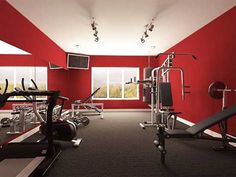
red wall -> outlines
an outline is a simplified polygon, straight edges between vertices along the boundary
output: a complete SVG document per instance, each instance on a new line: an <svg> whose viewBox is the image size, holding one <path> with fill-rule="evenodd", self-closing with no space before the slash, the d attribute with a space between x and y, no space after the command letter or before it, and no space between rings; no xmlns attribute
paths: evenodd
<svg viewBox="0 0 236 177"><path fill-rule="evenodd" d="M91 56L90 59L89 70L66 70L62 69L58 70L52 70L48 69L48 89L53 90L61 90L61 95L68 97L70 99L66 104L66 108L70 108L71 103L75 100L79 99L83 99L91 94L91 67L140 67L140 79L143 79L143 68L148 66L148 57L142 56L143 57L137 56ZM0 55L0 66L48 66L48 62L41 60L36 59L31 55ZM147 108L147 104L142 101L143 94L142 89L142 85L140 85L140 96L139 100L129 100L131 101L123 100L105 100L93 101L96 102L103 102L106 109L117 109L140 108ZM9 105L4 108L6 109L10 109ZM151 60L152 64L154 60Z"/></svg>
<svg viewBox="0 0 236 177"><path fill-rule="evenodd" d="M31 55L13 55L15 54L10 55L4 54L0 54L0 66L46 66L47 64L47 62L43 60L38 60L34 57Z"/></svg>
<svg viewBox="0 0 236 177"><path fill-rule="evenodd" d="M174 81L173 88L173 92L176 110L184 112L182 117L193 122L197 122L218 111L221 109L221 101L210 98L207 91L210 83L217 80L225 82L231 88L236 88L236 75L234 74L236 63L236 32L235 28L236 10L236 6L221 16L168 50L169 52L194 53L198 58L197 62L183 57L180 59L176 58L173 65L182 67L185 72L185 78L186 84L191 86L191 92L183 102L180 98L179 80L176 75L171 79ZM25 50L33 54L33 56L0 56L0 65L17 66L34 65L47 65L47 62L43 62L42 60L46 61L50 60L59 65L65 66L66 61L65 52L61 50L58 46L27 20L5 1L0 1L0 39ZM49 89L60 89L63 95L70 97L71 101L87 97L91 92L91 71L77 70L72 70L68 71L62 70L50 70L48 74L48 83ZM142 80L142 69L148 65L147 61L147 57L117 56L91 56L91 60L90 67L94 66L105 67L140 67L140 77ZM105 108L147 108L146 104L142 102L142 91L140 87L140 100L132 101L103 101L105 104ZM236 99L236 93L229 93L229 105L235 104ZM229 125L232 133L236 135L235 119L231 119Z"/></svg>
<svg viewBox="0 0 236 177"><path fill-rule="evenodd" d="M6 1L0 1L0 39L19 48L31 53L33 56L11 55L4 55L0 56L0 65L5 66L46 66L49 59L53 63L65 67L66 63L66 53L44 34L38 29L28 20L17 11ZM48 89L60 89L63 95L70 97L71 101L86 97L91 94L91 71L77 70L72 70L68 71L64 70L48 70ZM148 66L147 57L129 57L123 56L118 57L92 56L90 66L94 66L107 67L111 66L124 67L140 67L140 77L142 80L142 73L143 67ZM146 108L146 104L142 102L142 85L140 88L140 100L132 101L103 101L105 104L105 108ZM67 107L69 107L71 103L67 102Z"/></svg>
<svg viewBox="0 0 236 177"><path fill-rule="evenodd" d="M70 81L70 77L69 72L68 70L61 69L63 70L52 70L48 69L48 89L51 90L60 90L62 96L68 97L70 99L69 94L71 93L70 89L71 85L69 81ZM69 109L71 106L70 100L69 102L68 100L65 104L65 108Z"/></svg>
<svg viewBox="0 0 236 177"><path fill-rule="evenodd" d="M148 66L148 57L142 56L91 56L90 59L90 69L88 70L70 70L70 84L71 88L70 89L70 97L72 101L84 98L91 94L91 67L139 67L140 69L140 79L142 79L143 75L143 68ZM103 102L106 109L118 109L139 108L147 108L147 104L142 102L143 96L142 90L142 86L140 86L140 96L139 100L105 100L93 101L96 102Z"/></svg>
<svg viewBox="0 0 236 177"><path fill-rule="evenodd" d="M235 75L236 67L236 25L235 21L236 17L236 6L230 10L179 43L168 50L169 52L194 53L198 58L197 62L186 58L181 57L174 59L174 66L179 66L183 68L185 72L185 77L186 85L191 85L191 94L187 95L186 100L183 101L180 99L179 80L176 75L172 78L174 90L173 90L175 106L176 110L184 112L183 113L182 117L193 122L197 122L220 110L221 110L221 101L212 99L208 94L208 85L214 81L222 81L230 88L236 89L236 73ZM236 118L229 120L230 132L236 135ZM229 105L236 104L236 92L228 94Z"/></svg>
<svg viewBox="0 0 236 177"><path fill-rule="evenodd" d="M8 2L4 1L0 1L0 40L4 41L26 51L32 54L36 58L40 60L51 61L55 64L66 67L66 53L50 39L36 27L28 20L12 7Z"/></svg>

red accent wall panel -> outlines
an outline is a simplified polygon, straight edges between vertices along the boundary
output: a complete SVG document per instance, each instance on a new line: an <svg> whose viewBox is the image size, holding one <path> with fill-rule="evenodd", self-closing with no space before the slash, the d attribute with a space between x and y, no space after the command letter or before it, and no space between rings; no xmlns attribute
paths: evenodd
<svg viewBox="0 0 236 177"><path fill-rule="evenodd" d="M139 67L140 69L140 79L143 79L143 68L148 66L148 59L147 57L135 56L91 56L90 59L90 69L88 70L70 70L70 91L71 95L70 96L71 100L82 99L90 95L91 93L91 67ZM142 86L140 86L140 96L139 100L110 100L94 101L97 102L103 102L106 109L118 109L139 108L147 108L147 104L142 101L143 94L142 91Z"/></svg>
<svg viewBox="0 0 236 177"><path fill-rule="evenodd" d="M48 89L51 90L60 90L61 95L67 97L71 100L71 97L70 99L69 95L71 92L70 88L72 87L71 83L70 82L70 74L68 70L61 69L59 70L52 70L48 69ZM66 101L65 104L65 108L69 109L71 106L71 101Z"/></svg>
<svg viewBox="0 0 236 177"><path fill-rule="evenodd" d="M36 58L41 60L50 61L60 66L66 67L66 53L57 45L43 33L28 20L12 7L9 3L5 1L1 1L0 8L0 40L4 41L8 43L26 51L32 54Z"/></svg>
<svg viewBox="0 0 236 177"><path fill-rule="evenodd" d="M13 55L15 54L10 55L4 54L0 54L0 66L46 66L47 64L47 62L43 60L37 60L34 56L30 55Z"/></svg>
<svg viewBox="0 0 236 177"><path fill-rule="evenodd" d="M68 97L70 99L66 104L66 108L70 108L71 104L74 100L81 99L85 98L91 94L91 67L140 67L140 79L143 79L143 68L148 66L148 57L142 56L143 57L131 56L90 56L90 70L52 70L48 69L48 89L53 90L61 90L61 95ZM41 60L37 60L31 55L0 55L0 66L48 66L48 62ZM139 100L110 100L94 101L97 102L103 102L106 109L117 109L140 108L147 108L147 104L142 102L143 94L142 89L142 85L140 85L140 96ZM151 59L151 63L155 63L155 60ZM5 109L10 109L10 106L6 106Z"/></svg>
<svg viewBox="0 0 236 177"><path fill-rule="evenodd" d="M236 89L236 73L235 75L236 67L236 32L235 28L236 10L236 6L230 10L205 26L182 41L168 50L170 52L183 53L183 52L195 54L199 59L195 61L185 58L176 58L174 61L174 66L178 66L183 68L185 72L185 78L186 84L191 86L190 90L191 92L184 101L181 100L180 95L180 87L179 78L176 74L171 78L174 83L173 88L174 88L173 92L175 105L176 110L184 112L181 116L193 122L197 122L216 112L221 110L221 100L213 100L208 94L208 86L214 81L222 81L230 88ZM229 127L232 134L236 135L236 119L234 118L229 120ZM228 93L228 105L236 104L236 92L232 93Z"/></svg>

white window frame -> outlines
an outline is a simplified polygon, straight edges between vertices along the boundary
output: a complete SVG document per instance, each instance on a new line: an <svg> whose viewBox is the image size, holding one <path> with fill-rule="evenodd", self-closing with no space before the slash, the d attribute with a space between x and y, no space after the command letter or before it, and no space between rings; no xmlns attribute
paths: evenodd
<svg viewBox="0 0 236 177"><path fill-rule="evenodd" d="M28 66L23 66L21 67L24 68L28 68L30 78L28 79L33 79L37 84L36 75L36 68L43 67L41 68L46 68L46 82L45 80L46 87L46 91L48 87L48 70L46 66L38 66L34 67ZM1 68L4 67L6 68L7 67L10 69L12 69L13 73L13 84L15 89L17 85L17 71L21 66L0 66L0 70L1 72ZM9 98L9 100L25 100L24 98L20 98L16 96ZM1 82L5 83L5 78L2 78ZM30 86L33 86L33 84L34 83L30 82ZM38 98L40 99L44 99L43 96L42 98Z"/></svg>
<svg viewBox="0 0 236 177"><path fill-rule="evenodd" d="M130 68L134 69L138 69L137 70L136 80L139 80L140 70L138 67L92 67L91 72L91 93L95 92L94 91L94 70L97 69L97 68L106 70L107 78L107 97L105 98L98 98L92 97L93 100L139 100L140 98L139 90L139 86L137 83L137 97L135 98L125 98L124 95L124 85L125 87L124 78L124 71ZM122 70L122 84L121 82L122 86L122 98L109 98L109 70L116 69L117 69L117 68Z"/></svg>

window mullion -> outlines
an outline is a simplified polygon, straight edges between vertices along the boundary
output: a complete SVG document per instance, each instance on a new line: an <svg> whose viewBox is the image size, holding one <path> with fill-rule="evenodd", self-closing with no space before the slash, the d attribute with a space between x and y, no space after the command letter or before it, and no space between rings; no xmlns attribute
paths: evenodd
<svg viewBox="0 0 236 177"><path fill-rule="evenodd" d="M109 88L109 84L110 86L109 79L109 69L107 69L107 98L111 98L109 96L109 91L110 93Z"/></svg>
<svg viewBox="0 0 236 177"><path fill-rule="evenodd" d="M124 99L124 85L125 87L124 78L124 69L122 69L122 84L121 82L122 88L122 99Z"/></svg>
<svg viewBox="0 0 236 177"><path fill-rule="evenodd" d="M14 67L14 72L13 85L13 92L15 87L16 88L17 81L16 76L17 69L15 68ZM16 99L18 97L14 96L13 99Z"/></svg>
<svg viewBox="0 0 236 177"><path fill-rule="evenodd" d="M91 93L95 92L94 91L94 70L92 66L91 70L92 72L91 77L92 75L91 83L92 81L91 86ZM95 96L91 97L94 98L94 97Z"/></svg>
<svg viewBox="0 0 236 177"><path fill-rule="evenodd" d="M30 79L33 79L36 83L36 78L34 77L33 76L34 71L33 73L33 67L30 67L29 71L30 77ZM33 82L29 81L29 86L32 87L32 83Z"/></svg>
<svg viewBox="0 0 236 177"><path fill-rule="evenodd" d="M46 69L46 74L45 72L46 76L46 90L48 90L48 66Z"/></svg>
<svg viewBox="0 0 236 177"><path fill-rule="evenodd" d="M139 89L138 84L136 88L133 86L131 85L127 87L129 88L128 91L129 95L126 96L126 86L125 82L128 78L126 77L136 77L136 80L140 79L139 78L139 70L137 67L134 71L134 68L130 68L112 67L101 67L97 70L95 70L96 68L97 67L93 68L92 69L92 73L91 75L92 79L91 83L93 92L94 90L94 86L97 75L95 71L97 71L99 76L98 77L98 78L101 77L103 78L98 79L103 83L105 83L106 91L106 97L104 97L104 99L111 100L134 100L139 99ZM121 87L121 88L119 97L115 98L117 93L116 92L117 87L119 87L120 90L120 85ZM114 86L115 92L113 93L111 89L111 85L114 81ZM104 78L102 77L101 73L106 73ZM136 97L134 94L135 90L137 92ZM117 80L118 82L116 83L115 81ZM136 73L135 71L136 69ZM114 80L113 78L114 76Z"/></svg>
<svg viewBox="0 0 236 177"><path fill-rule="evenodd" d="M140 86L139 88L140 85L138 83L136 87L137 93L136 97L139 99L139 90ZM136 77L138 81L140 78L140 73L138 68L137 70Z"/></svg>

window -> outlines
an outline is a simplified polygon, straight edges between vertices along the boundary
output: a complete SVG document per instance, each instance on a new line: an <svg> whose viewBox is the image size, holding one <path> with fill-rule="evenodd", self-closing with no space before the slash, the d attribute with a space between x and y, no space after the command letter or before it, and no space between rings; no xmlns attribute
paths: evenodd
<svg viewBox="0 0 236 177"><path fill-rule="evenodd" d="M131 68L111 67L92 67L92 92L96 90L96 89L100 87L100 89L97 93L93 98L94 99L118 99L116 100L125 99L129 100L132 99L139 99L139 88L137 84L125 84L125 83L130 81L130 79L135 77L138 81L139 77L139 68L129 67Z"/></svg>
<svg viewBox="0 0 236 177"><path fill-rule="evenodd" d="M0 89L1 87L0 93L4 93L3 92L5 88L5 79L8 79L8 88L7 92L15 91L14 90L14 88L18 87L22 89L21 81L23 77L24 79L25 87L27 88L31 86L33 86L31 79L33 79L36 83L39 89L42 90L46 90L47 88L47 67L0 67L0 79L1 77L0 84ZM20 96L12 98L10 99L22 99L22 97L18 97Z"/></svg>

